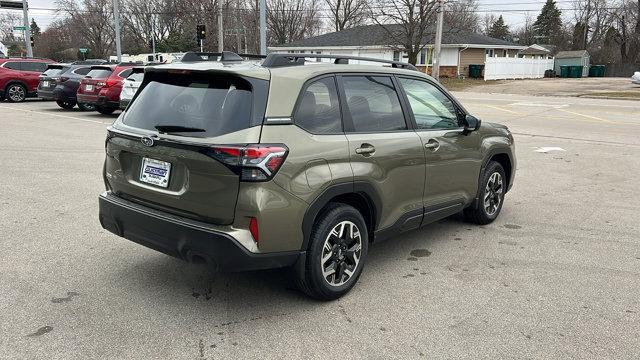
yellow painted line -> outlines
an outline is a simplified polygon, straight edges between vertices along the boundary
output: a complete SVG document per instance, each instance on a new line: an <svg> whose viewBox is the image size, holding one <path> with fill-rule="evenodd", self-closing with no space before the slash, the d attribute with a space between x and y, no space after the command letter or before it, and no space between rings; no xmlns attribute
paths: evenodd
<svg viewBox="0 0 640 360"><path fill-rule="evenodd" d="M593 120L595 120L608 123L617 124L619 123L614 121L613 121L594 116L588 115L583 114L567 110L561 109L556 109L556 110L570 114Z"/></svg>

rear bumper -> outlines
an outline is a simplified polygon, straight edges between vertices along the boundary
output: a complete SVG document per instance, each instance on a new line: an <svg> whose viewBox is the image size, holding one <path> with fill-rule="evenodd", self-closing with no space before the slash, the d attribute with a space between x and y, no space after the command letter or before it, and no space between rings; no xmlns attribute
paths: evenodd
<svg viewBox="0 0 640 360"><path fill-rule="evenodd" d="M77 96L77 102L80 103L84 104L97 105L98 97L97 95L87 95L78 93Z"/></svg>
<svg viewBox="0 0 640 360"><path fill-rule="evenodd" d="M45 100L54 100L54 93L53 89L38 89L37 92L37 96Z"/></svg>
<svg viewBox="0 0 640 360"><path fill-rule="evenodd" d="M300 251L268 253L251 253L229 234L211 228L208 224L167 214L120 198L108 191L99 195L99 219L103 228L117 235L147 247L187 261L194 262L203 259L223 271L239 271L264 269L284 267L293 265L301 255Z"/></svg>
<svg viewBox="0 0 640 360"><path fill-rule="evenodd" d="M120 99L120 105L119 105L121 110L127 109L126 108L130 102L130 100L128 99Z"/></svg>
<svg viewBox="0 0 640 360"><path fill-rule="evenodd" d="M117 101L111 101L105 96L98 96L97 100L96 105L106 109L119 109L120 103Z"/></svg>

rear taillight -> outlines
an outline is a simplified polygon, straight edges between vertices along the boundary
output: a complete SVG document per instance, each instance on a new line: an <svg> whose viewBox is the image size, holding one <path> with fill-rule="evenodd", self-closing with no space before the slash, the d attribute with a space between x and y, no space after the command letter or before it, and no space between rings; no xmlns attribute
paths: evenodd
<svg viewBox="0 0 640 360"><path fill-rule="evenodd" d="M101 87L105 85L105 82L99 81L95 83L96 87Z"/></svg>
<svg viewBox="0 0 640 360"><path fill-rule="evenodd" d="M239 173L242 181L266 181L272 179L279 169L284 161L288 152L288 148L285 145L279 144L272 145L252 144L245 146L212 146L208 152L208 155L220 161L233 170Z"/></svg>
<svg viewBox="0 0 640 360"><path fill-rule="evenodd" d="M116 85L118 81L119 80L109 78L109 79L106 80L105 86L107 87L111 87Z"/></svg>

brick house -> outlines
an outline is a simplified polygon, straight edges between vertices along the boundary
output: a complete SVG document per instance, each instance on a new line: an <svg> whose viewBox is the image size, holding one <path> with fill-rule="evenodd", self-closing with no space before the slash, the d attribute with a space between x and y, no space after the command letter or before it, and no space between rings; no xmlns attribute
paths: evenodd
<svg viewBox="0 0 640 360"><path fill-rule="evenodd" d="M389 32L398 33L398 25L385 25L386 29L379 25L364 25L337 32L333 32L281 45L269 47L269 52L281 52L362 56L391 60L407 61L406 54L402 52L399 45L391 44ZM469 65L484 65L486 57L518 57L518 52L526 48L525 46L475 33L445 30L443 34L440 75L444 77L469 76ZM422 71L431 73L433 54L433 32L429 31L429 35L423 39L425 46L419 55L416 66Z"/></svg>

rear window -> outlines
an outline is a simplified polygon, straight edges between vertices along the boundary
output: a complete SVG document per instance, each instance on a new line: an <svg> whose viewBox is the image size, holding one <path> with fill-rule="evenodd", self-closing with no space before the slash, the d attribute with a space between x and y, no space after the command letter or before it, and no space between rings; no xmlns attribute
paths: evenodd
<svg viewBox="0 0 640 360"><path fill-rule="evenodd" d="M261 124L264 116L268 86L268 81L229 75L207 76L200 74L196 76L155 73L143 86L124 115L123 123L130 126L155 131L157 125L164 125L203 129L203 132L175 132L176 135L199 137L213 137L237 131Z"/></svg>
<svg viewBox="0 0 640 360"><path fill-rule="evenodd" d="M49 77L57 76L65 72L68 68L69 67L52 67L54 68L49 68L42 74Z"/></svg>
<svg viewBox="0 0 640 360"><path fill-rule="evenodd" d="M107 78L111 75L112 71L107 69L91 69L87 75L87 77L89 77L95 79Z"/></svg>
<svg viewBox="0 0 640 360"><path fill-rule="evenodd" d="M140 82L143 80L144 74L145 73L132 73L131 75L127 77L127 80L135 81Z"/></svg>

